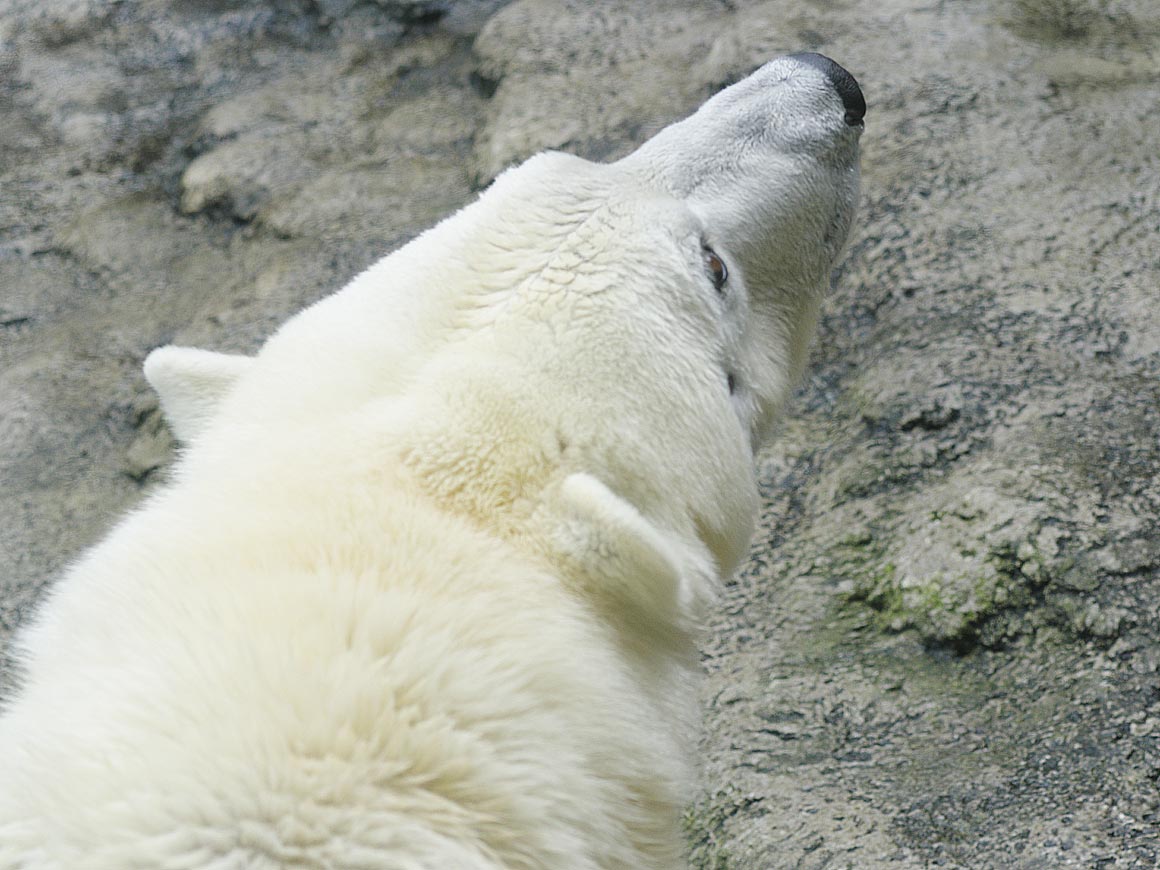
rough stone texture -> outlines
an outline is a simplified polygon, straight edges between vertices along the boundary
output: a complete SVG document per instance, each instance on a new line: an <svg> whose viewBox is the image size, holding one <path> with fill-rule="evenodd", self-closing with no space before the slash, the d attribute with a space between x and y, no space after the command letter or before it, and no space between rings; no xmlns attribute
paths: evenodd
<svg viewBox="0 0 1160 870"><path fill-rule="evenodd" d="M752 2L355 0L0 0L0 645L59 571L162 475L173 447L138 370L148 349L171 340L229 350L252 350L276 323L468 199L506 164L548 146L611 159L774 54L806 48L828 52L859 76L870 106L864 144L864 211L816 342L812 373L762 470L766 510L750 563L726 592L706 646L705 786L687 815L692 864L699 868L1154 868L1160 861L1160 262L1160 7L1150 0Z"/></svg>

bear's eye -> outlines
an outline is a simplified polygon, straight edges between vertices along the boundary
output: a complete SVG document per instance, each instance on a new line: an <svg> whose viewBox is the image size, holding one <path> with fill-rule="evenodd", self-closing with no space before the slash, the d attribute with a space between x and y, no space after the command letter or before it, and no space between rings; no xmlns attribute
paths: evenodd
<svg viewBox="0 0 1160 870"><path fill-rule="evenodd" d="M723 291L723 288L728 278L728 270L723 260L710 248L706 246L703 249L703 257L706 268L716 289L719 293Z"/></svg>

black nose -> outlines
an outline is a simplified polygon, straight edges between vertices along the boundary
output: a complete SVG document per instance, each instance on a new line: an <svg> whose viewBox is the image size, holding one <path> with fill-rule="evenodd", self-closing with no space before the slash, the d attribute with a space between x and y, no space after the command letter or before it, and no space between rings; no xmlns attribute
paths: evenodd
<svg viewBox="0 0 1160 870"><path fill-rule="evenodd" d="M817 53L804 52L791 55L794 59L812 66L825 74L832 84L841 98L845 109L845 120L848 125L855 126L861 124L866 111L865 99L857 82L849 72L830 58Z"/></svg>

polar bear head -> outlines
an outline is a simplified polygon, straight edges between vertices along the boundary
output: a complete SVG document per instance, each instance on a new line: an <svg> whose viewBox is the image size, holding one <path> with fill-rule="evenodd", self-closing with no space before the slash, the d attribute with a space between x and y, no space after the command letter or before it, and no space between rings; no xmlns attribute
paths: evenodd
<svg viewBox="0 0 1160 870"><path fill-rule="evenodd" d="M440 502L594 582L622 586L622 598L652 609L666 595L677 618L696 614L716 576L733 571L746 549L758 509L752 459L802 368L822 297L850 229L858 196L858 143L865 104L852 77L831 60L812 54L775 59L617 162L600 165L560 153L542 154L503 174L474 202L286 323L252 359L170 347L151 354L145 368L178 437L190 443L178 477L188 479L227 456L274 455L270 446L325 427L310 443L344 445L328 461L352 466L399 460ZM376 436L346 444L369 426Z"/></svg>

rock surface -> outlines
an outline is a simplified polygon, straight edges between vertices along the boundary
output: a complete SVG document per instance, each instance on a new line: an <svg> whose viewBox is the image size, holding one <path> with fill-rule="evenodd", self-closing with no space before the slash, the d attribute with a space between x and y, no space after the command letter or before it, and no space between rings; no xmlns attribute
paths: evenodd
<svg viewBox="0 0 1160 870"><path fill-rule="evenodd" d="M251 351L277 323L468 199L504 166L547 146L612 159L776 53L813 48L834 56L859 77L870 106L864 144L864 211L815 345L813 368L776 446L763 460L764 520L749 565L727 589L706 646L704 789L687 814L692 866L700 868L1154 868L1160 861L1160 474L1160 9L1150 0L975 0L952 4L727 0L615 3L574 0L269 0L0 0L0 645L22 621L57 573L163 474L173 447L139 371L147 350L169 341Z"/></svg>

